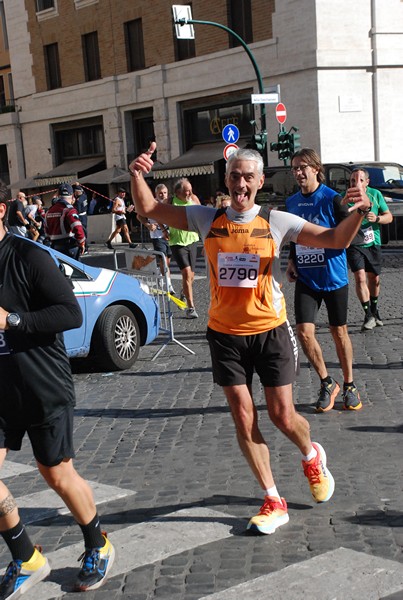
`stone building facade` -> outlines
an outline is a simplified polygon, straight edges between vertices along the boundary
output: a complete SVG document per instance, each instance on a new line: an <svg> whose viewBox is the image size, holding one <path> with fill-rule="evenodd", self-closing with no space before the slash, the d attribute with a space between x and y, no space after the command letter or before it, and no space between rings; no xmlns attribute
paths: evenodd
<svg viewBox="0 0 403 600"><path fill-rule="evenodd" d="M222 186L223 166L221 129L228 123L238 124L243 146L251 139L255 126L260 129L260 105L251 105L250 94L259 92L257 76L247 52L224 30L212 25L195 24L195 41L177 41L174 32L171 5L164 0L37 0L4 0L16 112L0 114L0 146L6 147L12 192L22 185L50 189L59 178L77 178L83 173L115 166L126 168L131 156L143 148L154 134L158 145L159 177L176 175L177 170L196 178L203 196ZM192 0L192 19L222 24L241 33L256 61L265 90L280 89L280 98L287 108L287 127L298 126L302 145L317 148L325 162L366 160L403 161L403 147L400 137L403 109L403 0L340 0L336 3L323 0ZM276 141L279 126L275 118L275 103L265 105L268 142ZM268 153L268 164L280 164L275 153Z"/></svg>

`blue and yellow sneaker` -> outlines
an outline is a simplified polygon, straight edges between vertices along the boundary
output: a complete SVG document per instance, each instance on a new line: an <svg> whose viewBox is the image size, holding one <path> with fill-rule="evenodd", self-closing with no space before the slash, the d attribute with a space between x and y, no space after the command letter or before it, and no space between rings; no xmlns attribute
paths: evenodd
<svg viewBox="0 0 403 600"><path fill-rule="evenodd" d="M20 560L13 560L8 566L0 584L0 600L11 600L19 597L36 584L44 579L50 572L50 567L47 558L42 555L40 547L35 546L35 551L29 561L24 562Z"/></svg>
<svg viewBox="0 0 403 600"><path fill-rule="evenodd" d="M259 513L255 516L251 518L247 526L247 530L254 531L265 534L273 534L277 528L287 523L289 520L287 509L287 504L284 498L279 499L266 496L265 497L264 503L260 509Z"/></svg>
<svg viewBox="0 0 403 600"><path fill-rule="evenodd" d="M86 549L78 560L82 560L82 567L79 573L74 589L76 591L85 591L97 589L105 582L107 575L111 568L114 561L115 551L113 546L107 538L107 534L102 532L105 542L104 546L101 548Z"/></svg>

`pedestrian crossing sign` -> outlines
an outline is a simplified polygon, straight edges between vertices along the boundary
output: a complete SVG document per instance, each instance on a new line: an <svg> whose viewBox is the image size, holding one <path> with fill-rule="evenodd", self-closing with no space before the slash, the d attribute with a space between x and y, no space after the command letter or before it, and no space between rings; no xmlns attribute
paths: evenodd
<svg viewBox="0 0 403 600"><path fill-rule="evenodd" d="M231 124L227 124L223 129L222 132L222 136L224 140L227 144L235 144L238 140L240 135L239 130L235 125Z"/></svg>

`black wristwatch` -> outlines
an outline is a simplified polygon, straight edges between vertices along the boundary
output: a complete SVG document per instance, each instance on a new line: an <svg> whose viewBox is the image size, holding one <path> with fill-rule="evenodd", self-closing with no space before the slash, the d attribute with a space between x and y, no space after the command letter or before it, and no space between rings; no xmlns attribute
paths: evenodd
<svg viewBox="0 0 403 600"><path fill-rule="evenodd" d="M15 328L19 326L21 322L21 318L19 314L15 313L9 313L6 318L7 325L11 328Z"/></svg>
<svg viewBox="0 0 403 600"><path fill-rule="evenodd" d="M370 211L371 213L371 207L369 207L365 209L358 208L356 212L359 214L363 216L367 216Z"/></svg>

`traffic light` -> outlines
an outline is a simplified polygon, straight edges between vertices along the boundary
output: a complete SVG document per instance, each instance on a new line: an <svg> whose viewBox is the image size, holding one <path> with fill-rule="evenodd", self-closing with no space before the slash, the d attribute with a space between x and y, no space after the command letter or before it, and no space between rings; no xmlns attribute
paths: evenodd
<svg viewBox="0 0 403 600"><path fill-rule="evenodd" d="M253 135L252 142L252 148L256 149L257 151L262 152L265 150L267 142L267 134L266 132L262 132L257 134L257 133Z"/></svg>
<svg viewBox="0 0 403 600"><path fill-rule="evenodd" d="M290 151L291 149L290 157L297 151L301 148L300 137L301 137L299 133L296 133L299 131L298 128L293 127L289 130L290 136Z"/></svg>
<svg viewBox="0 0 403 600"><path fill-rule="evenodd" d="M295 151L297 151L300 147L300 135L296 133L299 129L293 127L288 131L282 128L278 134L277 142L270 143L270 151L278 152L278 158L286 162L291 158Z"/></svg>
<svg viewBox="0 0 403 600"><path fill-rule="evenodd" d="M285 161L290 158L291 154L291 133L284 131L278 135L279 143L279 150L278 155L279 159Z"/></svg>

